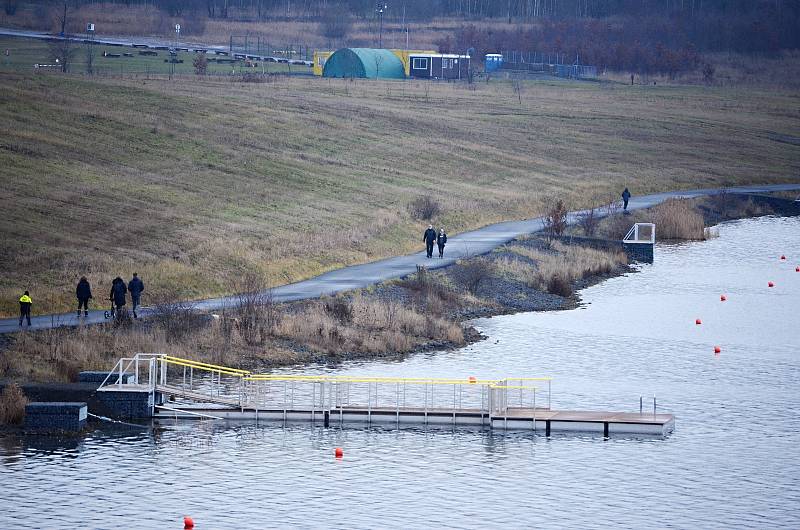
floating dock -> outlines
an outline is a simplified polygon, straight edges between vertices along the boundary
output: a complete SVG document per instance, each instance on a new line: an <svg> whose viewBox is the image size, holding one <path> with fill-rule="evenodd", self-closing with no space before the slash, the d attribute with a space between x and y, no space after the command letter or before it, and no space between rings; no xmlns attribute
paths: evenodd
<svg viewBox="0 0 800 530"><path fill-rule="evenodd" d="M128 418L135 417L236 420L293 423L317 423L325 425L465 426L505 431L535 431L547 435L558 432L585 432L611 434L665 435L673 431L675 420L672 414L610 412L552 410L552 379L547 377L505 378L501 380L413 378L366 377L322 375L283 375L261 374L164 355L142 353L120 360L98 390L98 396L113 409L118 406L118 415Z"/></svg>

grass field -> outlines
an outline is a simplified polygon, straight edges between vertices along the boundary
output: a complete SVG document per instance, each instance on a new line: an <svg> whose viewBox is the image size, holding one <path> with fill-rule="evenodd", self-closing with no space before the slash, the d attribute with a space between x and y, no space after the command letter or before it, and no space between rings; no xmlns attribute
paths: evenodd
<svg viewBox="0 0 800 530"><path fill-rule="evenodd" d="M20 290L31 289L35 314L71 308L75 281L87 274L99 299L118 273L127 279L135 269L145 280L150 298L201 297L234 291L246 273L256 273L272 286L304 278L330 269L418 249L424 223L410 217L406 204L420 195L432 195L445 209L435 221L452 234L492 222L538 215L553 196L564 197L572 209L608 201L627 185L635 195L669 189L771 182L798 182L800 146L784 141L800 130L798 95L793 91L554 82L525 82L518 97L510 83L496 82L473 85L279 77L263 83L244 83L223 77L87 76L0 69L0 234L0 313L13 314Z"/></svg>

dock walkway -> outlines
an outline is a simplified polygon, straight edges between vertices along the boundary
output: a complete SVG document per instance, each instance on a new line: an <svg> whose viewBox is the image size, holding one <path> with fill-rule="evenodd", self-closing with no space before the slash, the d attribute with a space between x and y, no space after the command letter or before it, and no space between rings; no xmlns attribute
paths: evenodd
<svg viewBox="0 0 800 530"><path fill-rule="evenodd" d="M358 424L406 426L410 425L469 426L505 431L510 430L534 431L549 435L553 432L597 432L607 436L615 433L665 435L673 431L675 420L672 414L553 410L552 405L552 380L548 377L515 377L487 380L470 377L459 379L260 374L159 354L137 354L120 360L106 379L118 383L100 385L98 394L109 393L110 403L118 395L141 395L141 403L147 403L148 417L189 419L206 418L229 420L321 423L326 426ZM132 374L132 383L122 384L124 372Z"/></svg>

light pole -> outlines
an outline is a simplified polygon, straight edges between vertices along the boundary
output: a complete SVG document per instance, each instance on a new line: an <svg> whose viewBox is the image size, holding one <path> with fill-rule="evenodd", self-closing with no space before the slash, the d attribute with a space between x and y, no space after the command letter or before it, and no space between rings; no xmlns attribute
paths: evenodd
<svg viewBox="0 0 800 530"><path fill-rule="evenodd" d="M170 54L170 80L175 72L175 65L177 61L178 54L178 50L177 50L180 32L181 28L180 24L175 24L175 35L176 33L175 41L175 45L172 52Z"/></svg>
<svg viewBox="0 0 800 530"><path fill-rule="evenodd" d="M93 45L95 29L95 23L87 23L86 29L87 35L87 74L92 75L93 73Z"/></svg>
<svg viewBox="0 0 800 530"><path fill-rule="evenodd" d="M382 48L382 32L383 16L386 10L388 10L388 5L379 3L376 8L376 12L379 16L379 48Z"/></svg>

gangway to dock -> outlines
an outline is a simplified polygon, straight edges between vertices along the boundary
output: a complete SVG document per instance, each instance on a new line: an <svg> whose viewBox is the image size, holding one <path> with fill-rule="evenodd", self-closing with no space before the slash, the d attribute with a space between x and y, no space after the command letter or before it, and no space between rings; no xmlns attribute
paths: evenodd
<svg viewBox="0 0 800 530"><path fill-rule="evenodd" d="M665 435L674 429L673 415L644 412L634 413L552 410L552 380L548 377L511 377L500 379L480 379L473 376L461 379L433 378L408 378L332 375L255 374L247 371L161 354L140 353L119 360L97 392L145 393L150 416L154 418L213 419L320 423L326 426L356 424L469 426L503 430L525 430L545 433L568 431Z"/></svg>

